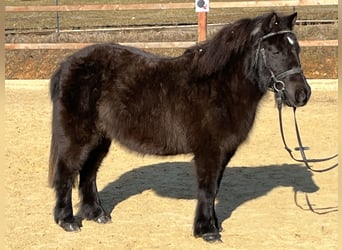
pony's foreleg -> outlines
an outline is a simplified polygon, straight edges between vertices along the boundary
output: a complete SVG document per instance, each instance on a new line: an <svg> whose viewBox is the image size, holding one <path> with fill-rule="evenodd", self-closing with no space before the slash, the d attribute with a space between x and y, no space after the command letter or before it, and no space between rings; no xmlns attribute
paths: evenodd
<svg viewBox="0 0 342 250"><path fill-rule="evenodd" d="M235 149L230 152L220 154L222 155L220 166L219 177L218 175L217 186L216 195L218 194L222 179L223 175L227 165L231 159L234 155L236 151L236 149ZM216 217L216 227L219 228L219 231L222 231L222 227L220 223L218 221Z"/></svg>
<svg viewBox="0 0 342 250"><path fill-rule="evenodd" d="M102 206L99 196L96 183L96 178L98 169L103 159L107 154L111 143L111 139L102 139L98 146L93 149L89 155L87 160L83 166L80 172L80 178L79 189L80 195L82 199L82 203L80 213L81 216L89 220L93 220L99 223L107 223L111 221L110 215L107 215Z"/></svg>
<svg viewBox="0 0 342 250"><path fill-rule="evenodd" d="M218 179L217 184L217 193L218 191L220 186L224 171L225 170L227 165L231 159L234 155L236 151L236 149L235 149L230 152L224 153L222 153L222 157L220 165L220 170Z"/></svg>
<svg viewBox="0 0 342 250"><path fill-rule="evenodd" d="M197 204L195 220L194 225L194 237L201 237L207 241L219 241L221 237L219 233L218 221L215 212L215 201L216 195L218 191L218 184L221 177L221 160L222 162L221 152L210 152L204 150L200 153L195 154L195 159L197 178L198 185Z"/></svg>

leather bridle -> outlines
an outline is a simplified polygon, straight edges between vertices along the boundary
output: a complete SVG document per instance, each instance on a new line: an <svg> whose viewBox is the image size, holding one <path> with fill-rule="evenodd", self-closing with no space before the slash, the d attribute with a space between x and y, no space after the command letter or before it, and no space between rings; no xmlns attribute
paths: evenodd
<svg viewBox="0 0 342 250"><path fill-rule="evenodd" d="M283 128L282 115L282 107L284 94L286 91L285 83L282 79L290 75L297 74L302 74L303 79L304 77L301 67L296 67L288 70L277 75L275 75L273 71L267 62L267 59L264 47L262 46L262 42L268 38L282 34L290 33L295 34L289 30L284 30L282 31L269 33L259 39L258 47L256 53L256 64L258 61L259 54L261 54L265 66L271 74L271 84L268 86L271 91L275 92L278 112L279 116L279 120L280 128L281 135L285 149L289 154L292 159L298 162L304 163L307 168L314 172L325 172L330 170L338 166L338 163L335 164L327 168L318 170L311 167L308 163L314 163L328 161L337 157L339 155L337 154L330 157L317 159L308 159L304 151L309 149L309 147L305 147L303 146L296 117L296 107L293 107L294 120L295 124L295 128L298 144L299 146L295 148L296 151L300 151L302 159L297 159L294 155L292 151L288 146L286 142ZM298 65L300 66L299 60L297 57Z"/></svg>
<svg viewBox="0 0 342 250"><path fill-rule="evenodd" d="M299 66L285 71L277 75L276 76L268 63L266 55L265 50L262 44L264 40L268 39L268 38L283 34L287 34L288 33L293 34L295 33L289 30L282 30L284 31L272 32L267 34L260 38L258 44L258 49L257 47L255 62L258 63L259 54L261 54L263 61L264 64L266 68L269 72L271 76L271 84L267 87L271 90L275 92L282 91L280 90L285 89L285 84L283 80L285 78L288 76L295 74L302 74L303 77L303 72L300 66L299 60L297 57L297 61Z"/></svg>

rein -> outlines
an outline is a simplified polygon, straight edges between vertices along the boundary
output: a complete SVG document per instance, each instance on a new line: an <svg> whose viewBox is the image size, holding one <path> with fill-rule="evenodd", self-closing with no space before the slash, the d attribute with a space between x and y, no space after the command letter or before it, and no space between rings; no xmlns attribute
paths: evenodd
<svg viewBox="0 0 342 250"><path fill-rule="evenodd" d="M303 146L296 117L296 109L294 106L293 110L296 134L299 147L294 148L296 151L300 151L302 159L297 159L293 154L292 150L288 146L286 142L283 128L282 115L282 98L286 90L285 87L285 83L281 79L293 74L303 74L298 58L297 57L299 67L293 68L277 75L276 76L269 65L268 66L265 50L261 45L264 40L277 35L289 33L294 33L289 30L283 30L285 31L272 32L260 38L258 46L256 53L256 60L258 60L259 53L261 54L266 68L267 68L271 75L272 85L269 87L271 91L275 92L278 111L281 136L286 150L289 154L292 159L298 162L304 163L306 167L310 170L314 172L325 172L330 170L338 166L338 163L335 164L327 168L318 170L312 168L308 163L324 162L335 158L339 155L337 154L330 157L318 159L308 159L304 151L309 149L309 147L305 147Z"/></svg>
<svg viewBox="0 0 342 250"><path fill-rule="evenodd" d="M309 150L309 147L304 147L302 142L296 117L296 109L294 106L293 110L295 126L296 135L299 147L294 148L296 151L300 151L302 159L298 159L294 156L292 151L288 146L285 139L285 136L283 128L282 115L282 97L281 99L282 94L280 90L279 92L276 92L276 98L277 106L279 117L279 123L281 135L285 150L287 151L292 159L298 162L304 163L307 168L314 172L325 172L330 170L333 169L338 166L338 163L324 169L314 169L308 164L311 163L323 162L331 160L337 157L339 155L337 154L329 157L317 159L309 159L306 157L305 150Z"/></svg>
<svg viewBox="0 0 342 250"><path fill-rule="evenodd" d="M296 117L296 109L294 106L293 110L295 126L296 134L299 147L294 148L296 151L300 151L302 159L297 159L293 154L292 150L288 146L286 142L283 128L282 115L282 97L283 93L280 92L286 91L284 87L282 90L278 91L276 89L272 90L276 92L276 98L277 106L279 117L279 123L281 135L285 150L287 151L292 159L298 162L304 163L307 168L308 169L313 172L317 172L319 173L326 172L333 169L338 166L338 163L324 169L313 169L308 163L323 162L328 161L337 157L337 154L330 157L318 159L308 159L304 151L309 149L309 147L305 147L303 146ZM314 213L320 215L338 211L338 207L332 207L314 208L309 199L308 194L305 194L305 198L308 209L305 208L300 205L297 200L297 191L295 191L294 196L295 205L303 210L309 210Z"/></svg>

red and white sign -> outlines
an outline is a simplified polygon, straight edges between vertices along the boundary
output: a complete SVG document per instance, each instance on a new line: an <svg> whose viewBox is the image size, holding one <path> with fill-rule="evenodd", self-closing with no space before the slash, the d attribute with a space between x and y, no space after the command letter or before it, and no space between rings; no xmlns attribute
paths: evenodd
<svg viewBox="0 0 342 250"><path fill-rule="evenodd" d="M209 0L195 0L195 6L196 12L209 12Z"/></svg>

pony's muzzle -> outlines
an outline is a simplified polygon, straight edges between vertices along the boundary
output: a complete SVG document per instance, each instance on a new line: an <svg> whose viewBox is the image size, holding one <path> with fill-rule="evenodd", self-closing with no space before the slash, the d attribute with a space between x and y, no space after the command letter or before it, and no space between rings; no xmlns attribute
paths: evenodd
<svg viewBox="0 0 342 250"><path fill-rule="evenodd" d="M306 83L306 79L303 80L305 81L297 81L299 80L291 81L287 82L284 93L283 98L284 103L291 107L300 107L306 105L311 95L311 89L307 82Z"/></svg>
<svg viewBox="0 0 342 250"><path fill-rule="evenodd" d="M300 89L295 92L295 106L300 107L305 105L308 101L311 95L311 92L310 87L305 87Z"/></svg>

